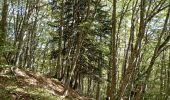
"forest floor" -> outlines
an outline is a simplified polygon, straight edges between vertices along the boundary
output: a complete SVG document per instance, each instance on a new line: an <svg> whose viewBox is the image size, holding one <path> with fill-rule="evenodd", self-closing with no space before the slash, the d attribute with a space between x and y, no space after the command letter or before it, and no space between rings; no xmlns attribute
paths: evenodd
<svg viewBox="0 0 170 100"><path fill-rule="evenodd" d="M94 100L92 99L80 96L77 92L71 89L69 89L70 92L66 95L68 96L64 96L66 90L67 90L63 84L59 81L55 79L49 78L46 77L40 74L25 70L12 67L14 68L0 68L0 100Z"/></svg>

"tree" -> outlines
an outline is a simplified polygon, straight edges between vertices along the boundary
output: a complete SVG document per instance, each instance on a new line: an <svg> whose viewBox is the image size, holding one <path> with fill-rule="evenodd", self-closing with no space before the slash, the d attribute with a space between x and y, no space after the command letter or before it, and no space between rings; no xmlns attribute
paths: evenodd
<svg viewBox="0 0 170 100"><path fill-rule="evenodd" d="M117 25L116 20L116 0L113 0L113 5L112 20L112 36L111 34L112 39L111 41L112 41L111 45L112 43L112 50L111 48L112 52L111 50L112 57L111 61L112 71L112 81L110 91L110 98L111 100L115 100L116 94L116 86L117 78L116 79L117 75L116 58L117 58L116 55L117 50L116 45L116 23Z"/></svg>
<svg viewBox="0 0 170 100"><path fill-rule="evenodd" d="M5 43L7 35L7 22L8 8L8 1L7 0L3 0L3 5L1 18L0 25L0 34L1 32L0 37L0 43L2 44L0 44L2 47Z"/></svg>

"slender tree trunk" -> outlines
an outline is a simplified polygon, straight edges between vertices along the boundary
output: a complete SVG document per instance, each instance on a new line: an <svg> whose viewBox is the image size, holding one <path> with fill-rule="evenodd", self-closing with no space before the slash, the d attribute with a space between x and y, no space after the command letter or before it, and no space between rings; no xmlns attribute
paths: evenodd
<svg viewBox="0 0 170 100"><path fill-rule="evenodd" d="M108 79L107 86L106 95L107 97L105 98L110 98L111 92L110 94L110 90L111 82L110 84L111 80L110 82L111 78L111 75L110 66L107 70L107 81ZM111 64L110 61L111 63L111 59L109 62L109 66Z"/></svg>
<svg viewBox="0 0 170 100"><path fill-rule="evenodd" d="M62 54L61 56L62 50L62 39L64 28L64 16L63 18L64 14L64 0L62 0L61 3L61 10L60 14L61 12L60 19L60 25L59 36L58 49L59 50L57 62L56 73L56 77L62 78L61 77L63 76L61 74L63 73L60 73L60 70L62 70L62 63L61 65L62 61L61 63L62 58Z"/></svg>
<svg viewBox="0 0 170 100"><path fill-rule="evenodd" d="M96 100L100 100L100 83L98 81L96 91Z"/></svg>
<svg viewBox="0 0 170 100"><path fill-rule="evenodd" d="M166 98L165 96L166 100L167 100L169 95L170 95L170 84L169 86L170 82L170 49L169 52L169 60L167 72L167 79L166 92Z"/></svg>
<svg viewBox="0 0 170 100"><path fill-rule="evenodd" d="M163 60L166 60L162 57L161 61L160 59L161 63L161 67L160 65L161 69L159 70L161 70L160 75L160 94L158 98L160 99L158 100L162 100L163 96L163 86L164 82L163 77L163 66L164 68L163 63L164 63ZM164 56L164 55L163 54L163 56Z"/></svg>
<svg viewBox="0 0 170 100"><path fill-rule="evenodd" d="M112 63L111 61L112 71L112 79L110 91L110 100L115 100L116 92L116 87L117 77L116 79L117 74L116 59L116 51L117 53L116 46L116 0L113 0L113 4L112 7L113 5L112 20L112 61L111 59Z"/></svg>
<svg viewBox="0 0 170 100"><path fill-rule="evenodd" d="M3 0L2 14L1 16L0 27L0 46L6 45L5 44L7 32L7 23L8 9L8 0Z"/></svg>

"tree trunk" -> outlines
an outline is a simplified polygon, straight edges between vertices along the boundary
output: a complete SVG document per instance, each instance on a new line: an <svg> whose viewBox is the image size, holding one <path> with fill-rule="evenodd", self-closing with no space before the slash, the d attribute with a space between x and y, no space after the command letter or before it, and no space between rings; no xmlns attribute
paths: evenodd
<svg viewBox="0 0 170 100"><path fill-rule="evenodd" d="M100 100L100 83L98 81L96 91L96 100Z"/></svg>
<svg viewBox="0 0 170 100"><path fill-rule="evenodd" d="M111 59L112 63L111 61L112 71L112 79L110 91L110 97L109 95L110 99L111 100L115 100L116 92L116 85L117 77L116 79L117 74L116 59L116 52L117 52L116 48L117 50L116 45L116 2L118 1L114 0L113 1L113 3L112 7L113 5L112 20L112 37L111 35L112 39L112 52L111 50L112 54L111 52L112 56L112 61Z"/></svg>
<svg viewBox="0 0 170 100"><path fill-rule="evenodd" d="M61 10L60 14L61 12L60 17L60 25L59 36L58 49L59 50L57 62L56 73L56 75L54 75L58 78L61 78L62 77L62 73L60 73L60 70L62 70L62 64L61 63L62 57L61 52L62 54L62 39L64 27L64 16L63 18L64 14L64 0L62 0L61 3Z"/></svg>
<svg viewBox="0 0 170 100"><path fill-rule="evenodd" d="M7 23L8 9L8 0L3 0L3 4L2 13L1 18L2 16L0 23L0 46L6 45L5 44L7 32Z"/></svg>

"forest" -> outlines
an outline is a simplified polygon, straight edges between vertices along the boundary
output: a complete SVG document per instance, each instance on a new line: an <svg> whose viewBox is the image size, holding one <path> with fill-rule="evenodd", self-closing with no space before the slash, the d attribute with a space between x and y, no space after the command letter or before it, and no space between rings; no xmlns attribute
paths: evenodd
<svg viewBox="0 0 170 100"><path fill-rule="evenodd" d="M0 0L0 100L170 100L170 0Z"/></svg>

